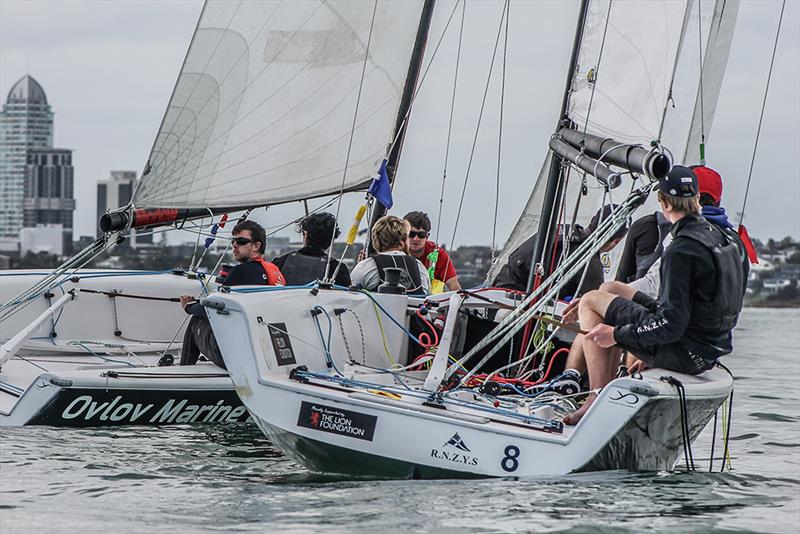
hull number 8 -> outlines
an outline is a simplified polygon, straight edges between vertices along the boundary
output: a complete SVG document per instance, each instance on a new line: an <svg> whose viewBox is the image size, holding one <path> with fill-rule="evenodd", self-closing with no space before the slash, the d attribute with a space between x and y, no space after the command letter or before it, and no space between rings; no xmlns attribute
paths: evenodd
<svg viewBox="0 0 800 534"><path fill-rule="evenodd" d="M520 449L516 446L510 445L505 448L504 453L505 455L501 461L501 467L504 471L508 472L512 472L516 471L519 465L518 457L520 456Z"/></svg>

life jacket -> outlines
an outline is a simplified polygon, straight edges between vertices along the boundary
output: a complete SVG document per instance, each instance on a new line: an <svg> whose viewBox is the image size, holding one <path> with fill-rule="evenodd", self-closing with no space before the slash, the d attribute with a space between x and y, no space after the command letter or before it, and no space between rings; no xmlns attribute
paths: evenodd
<svg viewBox="0 0 800 534"><path fill-rule="evenodd" d="M712 302L702 302L695 299L691 305L689 326L687 330L697 332L703 335L718 335L730 331L735 327L742 307L744 295L744 279L742 251L734 232L714 225L699 217L697 220L683 226L676 233L675 238L682 237L691 239L703 245L711 254L716 272L716 286Z"/></svg>
<svg viewBox="0 0 800 534"><path fill-rule="evenodd" d="M666 219L662 212L655 212L655 219L658 229L658 241L655 249L650 254L636 254L635 258L636 270L634 281L644 277L652 265L663 255L664 249L664 240L671 230L672 223Z"/></svg>
<svg viewBox="0 0 800 534"><path fill-rule="evenodd" d="M251 260L260 263L265 272L266 276L267 285L274 286L286 286L286 280L278 267L274 264L263 259L263 257L258 256L255 258L251 258Z"/></svg>
<svg viewBox="0 0 800 534"><path fill-rule="evenodd" d="M400 284L405 286L407 295L424 296L425 293L416 259L409 255L404 255L382 254L378 253L370 256L375 262L381 282L385 282L385 268L396 268L401 269Z"/></svg>
<svg viewBox="0 0 800 534"><path fill-rule="evenodd" d="M282 269L287 285L302 285L317 280L321 280L324 278L328 260L326 256L313 256L294 252L285 257ZM333 274L333 266L331 266L331 274Z"/></svg>

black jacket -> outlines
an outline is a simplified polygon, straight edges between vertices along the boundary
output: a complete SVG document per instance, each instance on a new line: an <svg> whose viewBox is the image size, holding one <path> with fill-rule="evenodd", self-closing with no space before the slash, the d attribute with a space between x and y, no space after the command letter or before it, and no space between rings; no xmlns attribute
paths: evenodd
<svg viewBox="0 0 800 534"><path fill-rule="evenodd" d="M307 246L300 249L275 258L273 262L283 273L287 285L301 285L324 278L327 262L330 261L329 275L333 274L339 266L334 282L337 285L347 287L351 285L350 273L346 265L340 263L334 259L328 259L328 255L323 249Z"/></svg>
<svg viewBox="0 0 800 534"><path fill-rule="evenodd" d="M507 264L503 266L492 284L496 287L525 291L531 267L531 262L538 235L534 234L513 251L509 257ZM604 280L604 275L602 263L599 254L591 258L583 283L580 288L578 287L583 271L581 271L574 277L561 289L560 296L579 296L589 291L598 289ZM587 231L577 224L570 247L570 251L574 251L588 236ZM563 237L559 234L555 254L556 260L560 257L563 247ZM566 228L565 233L570 231Z"/></svg>
<svg viewBox="0 0 800 534"><path fill-rule="evenodd" d="M256 261L249 261L247 262L238 264L231 269L223 284L227 286L248 285L266 285L267 279L264 269L260 263ZM205 309L197 301L186 306L185 313L198 317L206 317Z"/></svg>
<svg viewBox="0 0 800 534"><path fill-rule="evenodd" d="M673 243L664 251L660 268L661 284L658 300L654 300L638 291L633 300L649 309L651 314L638 323L615 326L614 337L617 342L629 346L644 346L663 345L678 342L688 351L709 362L732 351L732 330L741 308L745 285L743 259L737 241L728 232L710 223L697 213L683 217L672 226Z"/></svg>
<svg viewBox="0 0 800 534"><path fill-rule="evenodd" d="M642 217L633 222L627 234L623 251L620 260L615 279L624 283L628 283L644 276L652 265L663 253L663 241L673 224L666 220L661 212L656 212Z"/></svg>

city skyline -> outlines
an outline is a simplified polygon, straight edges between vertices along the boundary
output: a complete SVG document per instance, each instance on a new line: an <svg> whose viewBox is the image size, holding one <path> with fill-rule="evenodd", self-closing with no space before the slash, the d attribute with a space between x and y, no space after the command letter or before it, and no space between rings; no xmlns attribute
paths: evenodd
<svg viewBox="0 0 800 534"><path fill-rule="evenodd" d="M0 90L5 91L29 64L32 75L39 77L58 102L59 119L56 144L76 147L76 236L94 233L96 183L115 169L142 169L200 11L201 2L168 2L143 8L133 3L56 2L46 14L14 1L2 3ZM800 11L798 3L789 2L786 9L745 219L752 235L763 239L787 235L800 236L798 170L792 159L800 145L797 68ZM724 202L732 216L741 209L780 4L776 2L742 2L729 65L708 144L709 164L718 168L726 181ZM551 81L536 86L538 98L551 104L519 112L506 127L504 150L511 154L504 166L510 177L500 200L502 207L497 229L501 246L529 194L522 184L534 178L544 154L563 85L564 57L543 58L529 52L519 59L539 63L541 73L560 68ZM444 128L419 114L413 118L401 165L407 173L430 172L419 162L442 159ZM432 176L428 183L414 188L399 183L395 201L400 211L420 208L436 215L441 176ZM552 19L551 29L544 29L543 39L563 39L571 30L575 7L541 1L541 9ZM490 243L492 231L484 217L463 221L455 245ZM453 155L467 154L474 130L474 116L464 116L452 146ZM476 170L493 178L495 144L476 154ZM266 224L275 225L299 213L299 206L258 214ZM465 200L465 209L484 214L487 195L471 189ZM77 20L74 29L58 28L60 38L38 32L54 28L50 18ZM485 70L484 57L464 66L465 72ZM94 24L95 17L114 22L116 33ZM60 66L65 58L72 58L70 74L64 76ZM497 11L491 3L477 3L475 10ZM353 211L347 204L339 217L346 223ZM509 71L524 64L509 56ZM450 181L464 178L454 166ZM443 221L454 214L452 206L446 206ZM517 11L523 21L527 5L520 4ZM31 27L33 19L43 23L41 28ZM450 229L443 224L442 235L450 236Z"/></svg>

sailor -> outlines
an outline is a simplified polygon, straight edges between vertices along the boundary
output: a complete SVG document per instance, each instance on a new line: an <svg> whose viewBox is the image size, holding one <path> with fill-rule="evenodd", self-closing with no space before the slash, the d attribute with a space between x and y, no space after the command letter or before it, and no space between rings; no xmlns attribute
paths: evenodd
<svg viewBox="0 0 800 534"><path fill-rule="evenodd" d="M631 299L636 291L641 291L653 298L657 298L660 285L660 259L664 249L672 241L672 236L669 232L672 226L659 211L659 219L646 216L636 221L631 227L623 254L623 263L617 273L617 281L604 283L600 289L626 298ZM724 208L720 206L723 188L721 176L714 170L707 166L698 165L689 167L697 177L701 212L704 218L724 230L734 238L741 250L745 280L749 272L746 241L733 232L733 226L728 219ZM628 247L632 237L656 233L659 240L651 255L640 255L638 251L644 249L636 245L636 261L638 266L634 279L627 284L620 283L620 277ZM639 232L634 235L634 228L642 221L649 221L639 225ZM660 221L662 219L667 222L666 232ZM648 266L647 270L642 274L641 269Z"/></svg>
<svg viewBox="0 0 800 534"><path fill-rule="evenodd" d="M232 247L234 259L240 263L231 269L224 282L225 286L250 285L285 285L285 280L279 268L272 263L265 261L262 256L265 249L266 237L264 228L254 221L246 220L237 224L232 231ZM181 305L186 313L192 316L184 334L180 365L192 365L196 363L201 353L217 365L225 369L225 364L212 330L205 310L193 296L184 295L180 297Z"/></svg>
<svg viewBox="0 0 800 534"><path fill-rule="evenodd" d="M513 251L509 257L507 264L502 267L492 285L496 287L526 291L531 268L531 262L538 235L534 234ZM611 250L617 246L627 233L627 225L625 225L610 239L590 261L585 276L582 271L577 274L563 286L560 293L562 297L577 297L591 290L598 289L604 280L604 272L600 254ZM562 255L564 237L569 236L569 250L574 250L581 245L598 226L602 220L607 218L616 206L612 204L603 207L595 213L587 229L577 224L571 232L569 226L558 234L555 252L555 257Z"/></svg>
<svg viewBox="0 0 800 534"><path fill-rule="evenodd" d="M672 223L672 243L665 249L660 268L661 284L657 301L638 291L631 300L601 291L592 291L581 299L578 309L581 327L588 331L583 342L591 389L602 388L613 379L616 369L612 348L615 344L640 359L639 368L656 367L684 374L698 374L712 367L718 358L732 351L732 331L741 310L746 282L740 248L732 233L712 224L701 216L696 174L689 167L675 166L659 184L658 199L665 217ZM578 411L564 418L565 424L577 424L597 396L593 391Z"/></svg>
<svg viewBox="0 0 800 534"><path fill-rule="evenodd" d="M659 217L645 216L633 223L626 242L622 263L617 274L617 280L603 283L599 290L632 300L638 290L653 298L657 298L660 285L660 265L662 252L672 241L671 229L672 223L666 220L662 212L658 212ZM690 167L697 177L700 207L705 218L725 231L736 241L740 248L745 281L749 272L749 263L746 253L746 248L738 235L733 232L733 226L729 221L724 209L720 205L722 193L722 183L721 176L711 168L699 165ZM583 338L577 338L570 349L566 367L582 373L587 370L583 350ZM625 255L635 251L637 269L634 280L628 283L620 283L620 274L624 277ZM655 235L659 241L651 254L647 254L645 244ZM565 310L565 318L575 317L570 311L579 305L579 298L570 303L570 307ZM636 359L629 354L624 364L629 368L636 365ZM629 248L632 239L641 242ZM641 269L649 265L648 269L642 276ZM661 222L662 218L667 224L666 232Z"/></svg>
<svg viewBox="0 0 800 534"><path fill-rule="evenodd" d="M388 215L378 219L373 226L371 233L372 244L377 253L359 262L354 268L351 274L352 284L371 291L376 290L381 283L385 282L385 268L399 268L401 272L400 282L406 289L406 294L418 296L430 294L430 281L427 270L419 260L408 254L408 235L410 228L408 221L395 216Z"/></svg>
<svg viewBox="0 0 800 534"><path fill-rule="evenodd" d="M298 250L285 254L274 259L273 263L278 267L285 277L287 285L301 285L318 280L323 280L328 270L328 276L335 275L334 283L340 286L349 287L351 283L350 274L347 266L329 257L327 250L333 240L341 235L335 217L332 213L323 212L309 215L300 222L297 229L303 236L303 247Z"/></svg>
<svg viewBox="0 0 800 534"><path fill-rule="evenodd" d="M427 270L433 293L439 293L446 290L451 291L456 291L461 289L455 268L451 258L444 248L429 240L432 224L427 214L419 211L413 211L406 214L404 218L411 226L408 243L409 254L421 261Z"/></svg>

